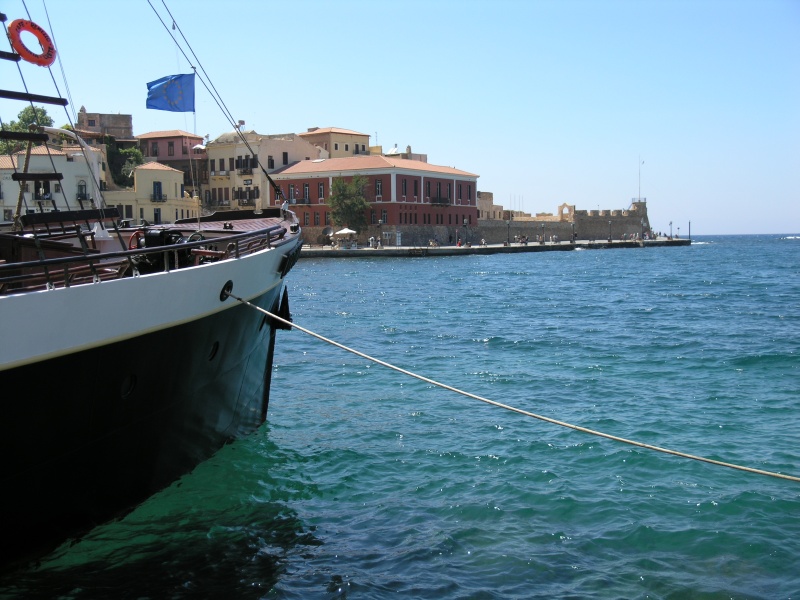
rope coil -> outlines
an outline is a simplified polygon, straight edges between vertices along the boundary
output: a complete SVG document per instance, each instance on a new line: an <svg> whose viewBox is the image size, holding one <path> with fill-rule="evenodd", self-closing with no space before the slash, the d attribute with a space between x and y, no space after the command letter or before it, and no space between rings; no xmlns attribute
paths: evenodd
<svg viewBox="0 0 800 600"><path fill-rule="evenodd" d="M262 313L271 319L296 329L312 337L397 372L435 386L487 404L545 422L588 434L645 449L679 457L737 470L796 482L800 482L800 477L745 466L700 456L649 444L606 433L552 418L498 402L442 383L396 366L339 343L298 325L291 321L282 318L241 298L229 293L230 297Z"/></svg>

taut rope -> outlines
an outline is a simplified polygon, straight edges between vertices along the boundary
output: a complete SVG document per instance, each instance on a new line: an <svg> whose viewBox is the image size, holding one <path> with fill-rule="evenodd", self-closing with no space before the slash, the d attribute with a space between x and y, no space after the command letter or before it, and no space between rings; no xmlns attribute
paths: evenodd
<svg viewBox="0 0 800 600"><path fill-rule="evenodd" d="M289 326L317 339L387 368L424 382L500 408L549 423L615 441L662 453L746 472L778 478L796 482L800 482L800 477L744 466L708 458L645 443L621 437L551 418L492 400L436 381L396 366L339 343L289 321L228 292L229 296L279 322Z"/></svg>

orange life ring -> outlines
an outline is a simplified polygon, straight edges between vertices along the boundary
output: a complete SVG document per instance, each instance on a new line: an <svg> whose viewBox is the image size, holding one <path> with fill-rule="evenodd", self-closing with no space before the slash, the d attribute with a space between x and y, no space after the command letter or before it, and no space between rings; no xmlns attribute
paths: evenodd
<svg viewBox="0 0 800 600"><path fill-rule="evenodd" d="M28 62L45 67L52 65L56 57L56 49L49 35L41 27L29 20L17 19L12 22L9 27L9 36L12 48L19 54L21 58ZM41 46L42 52L38 54L33 52L26 47L21 39L21 33L26 31L34 35Z"/></svg>

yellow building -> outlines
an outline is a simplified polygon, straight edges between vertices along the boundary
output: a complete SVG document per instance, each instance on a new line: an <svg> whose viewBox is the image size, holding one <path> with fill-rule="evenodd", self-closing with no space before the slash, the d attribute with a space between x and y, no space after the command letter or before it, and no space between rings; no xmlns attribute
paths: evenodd
<svg viewBox="0 0 800 600"><path fill-rule="evenodd" d="M191 198L184 190L184 179L183 172L156 162L151 162L138 166L134 171L134 186L133 190L109 191L104 194L106 205L117 206L124 219L128 219L137 224L145 222L152 224L172 222L178 219L198 217L198 198Z"/></svg>

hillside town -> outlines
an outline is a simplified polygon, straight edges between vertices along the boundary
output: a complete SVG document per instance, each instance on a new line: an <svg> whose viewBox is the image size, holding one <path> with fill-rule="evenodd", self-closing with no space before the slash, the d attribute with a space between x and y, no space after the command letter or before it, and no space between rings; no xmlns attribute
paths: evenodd
<svg viewBox="0 0 800 600"><path fill-rule="evenodd" d="M329 244L335 231L350 224L334 222L328 201L335 179L351 180L359 176L365 180L364 194L368 205L365 228L355 232L356 240L394 246L460 245L478 243L500 244L522 239L541 242L559 240L632 240L653 237L647 215L646 198L633 198L626 208L578 210L575 205L562 203L554 213L531 214L508 209L495 203L492 192L478 190L479 174L429 162L427 154L411 150L370 145L370 135L338 127L312 127L301 133L266 134L246 129L244 121L239 121L235 130L212 139L180 130L156 131L134 135L131 115L91 113L81 106L74 130L87 144L88 153L60 138L52 138L47 148L39 146L0 157L0 194L3 222L10 222L18 206L27 211L52 211L51 201L56 194L79 206L93 204L100 190L107 205L116 206L125 220L133 224L160 224L220 211L274 207L285 202L298 216L308 244ZM64 175L60 182L38 181L18 193L10 175L27 159L29 172L51 170L51 160ZM143 164L126 163L120 167L133 185L119 185L110 171L108 152L110 142L117 149L138 148Z"/></svg>

